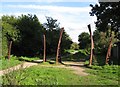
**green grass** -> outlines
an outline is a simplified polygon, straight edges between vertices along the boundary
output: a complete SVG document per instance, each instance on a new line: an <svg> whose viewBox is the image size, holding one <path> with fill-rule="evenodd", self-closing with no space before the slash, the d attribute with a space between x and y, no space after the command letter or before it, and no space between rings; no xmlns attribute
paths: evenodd
<svg viewBox="0 0 120 87"><path fill-rule="evenodd" d="M51 67L50 67L41 66L41 64L40 64L36 66L33 66L29 68L23 70L23 69L16 71L10 73L2 77L3 81L3 84L6 85L11 85L9 84L14 85L118 85L118 81L117 77L118 78L117 74L118 72L116 73L104 72L104 76L103 76L102 75L101 77L102 71L101 72L101 74L94 74L95 70L96 69L90 69L86 71L90 73L91 73L91 74L87 76L83 76L77 75L73 73L73 70L62 68L52 67L52 66L53 65L47 64L43 64L43 65L50 66L51 66ZM105 76L108 76L110 74L109 78L107 77L103 77ZM106 68L104 69L108 69L110 68ZM116 71L117 67L115 70ZM102 69L98 69L100 70Z"/></svg>
<svg viewBox="0 0 120 87"><path fill-rule="evenodd" d="M77 53L78 51L79 50L68 49L70 50L65 50L65 52L67 52L71 54Z"/></svg>
<svg viewBox="0 0 120 87"><path fill-rule="evenodd" d="M0 59L0 63L1 65L0 70L3 70L11 67L19 64L23 62L21 62L16 58L18 57L12 56L11 56L10 60L3 58Z"/></svg>
<svg viewBox="0 0 120 87"><path fill-rule="evenodd" d="M30 57L32 58L28 57L22 57L22 56L18 58L20 61L24 61L31 62L34 60L39 60L41 58L35 57Z"/></svg>
<svg viewBox="0 0 120 87"><path fill-rule="evenodd" d="M93 75L95 75L99 78L102 78L108 80L113 80L114 82L117 81L115 82L120 81L119 77L120 73L120 69L119 71L120 67L120 66L116 65L106 65L104 66L93 66L89 67L92 68L85 71Z"/></svg>
<svg viewBox="0 0 120 87"><path fill-rule="evenodd" d="M66 50L66 52L71 53L68 56L62 58L63 61L66 61L67 60L67 61L74 61L74 62L77 62L84 59L85 60L88 57L88 53L87 50L83 50L81 49L81 50ZM74 53L75 52L75 54L72 54L72 51ZM76 52L75 51L76 51Z"/></svg>

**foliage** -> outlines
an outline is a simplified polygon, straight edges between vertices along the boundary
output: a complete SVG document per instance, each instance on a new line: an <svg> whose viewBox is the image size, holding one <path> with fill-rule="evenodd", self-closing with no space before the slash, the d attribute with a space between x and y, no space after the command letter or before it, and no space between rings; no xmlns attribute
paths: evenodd
<svg viewBox="0 0 120 87"><path fill-rule="evenodd" d="M70 54L74 54L78 52L78 50L70 49L66 50L65 51L65 52Z"/></svg>
<svg viewBox="0 0 120 87"><path fill-rule="evenodd" d="M46 29L46 40L47 50L47 54L56 54L56 51L57 47L60 34L60 27L58 22L57 24L57 19L53 19L52 17L46 17L47 23L44 23L43 25ZM61 53L63 53L65 49L69 49L72 42L72 41L67 33L64 31L62 37L61 49Z"/></svg>
<svg viewBox="0 0 120 87"><path fill-rule="evenodd" d="M83 32L78 36L79 46L81 49L89 48L90 46L90 35L88 33L84 32Z"/></svg>
<svg viewBox="0 0 120 87"><path fill-rule="evenodd" d="M101 54L106 55L107 50L109 43L110 39L109 38L110 34L109 36L109 30L105 32L100 32L99 30L95 30L93 33L94 42L95 48L94 50L95 54ZM116 38L112 38L114 39L112 40L113 44L118 41L117 40ZM112 32L112 36L115 36L114 32L113 34ZM113 45L113 46L114 46L114 45Z"/></svg>
<svg viewBox="0 0 120 87"><path fill-rule="evenodd" d="M93 33L94 43L95 48L94 49L94 54L95 58L94 58L98 64L96 65L102 65L106 63L103 61L105 61L105 57L108 49L109 43L109 35L107 33L110 31L105 32L101 32L97 30L96 29ZM113 38L112 43L113 41L112 47L114 47L114 43L118 40L115 38ZM114 60L111 60L114 58L112 58L111 57L110 62ZM99 58L100 56L101 54L101 58ZM114 36L114 35L115 34L111 35ZM115 63L115 62L116 61L112 62ZM112 52L111 51L111 53L112 53ZM101 61L103 62L100 62Z"/></svg>
<svg viewBox="0 0 120 87"><path fill-rule="evenodd" d="M93 57L92 64L95 65L101 66L105 65L105 55L93 55ZM89 65L87 63L89 62L87 58L86 62L88 62L84 65Z"/></svg>
<svg viewBox="0 0 120 87"><path fill-rule="evenodd" d="M77 50L79 49L79 45L75 42L74 41L71 45L70 49Z"/></svg>
<svg viewBox="0 0 120 87"><path fill-rule="evenodd" d="M0 58L2 55L2 30L0 26ZM1 24L1 23L0 22L0 24Z"/></svg>
<svg viewBox="0 0 120 87"><path fill-rule="evenodd" d="M53 31L55 28L55 30L60 28L59 25L61 23L56 23L57 21L57 19L54 19L51 17L46 16L47 23L45 23L43 24L44 28L45 28L50 31Z"/></svg>
<svg viewBox="0 0 120 87"><path fill-rule="evenodd" d="M88 54L89 56L89 52L85 49L80 49L78 50L67 50L65 51L69 53L69 54L63 57L62 60L68 61L72 61L76 62L80 61L84 60L83 61L88 59L89 58Z"/></svg>
<svg viewBox="0 0 120 87"><path fill-rule="evenodd" d="M42 49L42 26L39 21L36 15L33 15L29 14L27 15L23 15L19 16L17 22L17 26L19 29L21 38L20 38L19 42L15 43L13 46L13 48L12 53L18 56L36 56L41 53Z"/></svg>
<svg viewBox="0 0 120 87"><path fill-rule="evenodd" d="M95 30L93 33L94 45L95 46L94 53L95 54L97 55L98 54L106 55L107 50L109 43L109 39L106 34L106 33L98 31L99 30Z"/></svg>
<svg viewBox="0 0 120 87"><path fill-rule="evenodd" d="M22 55L21 57L18 57L18 60L20 60L20 61L27 61L27 62L31 62L35 60L39 60L40 58L37 57L23 57ZM42 57L41 58L42 58Z"/></svg>
<svg viewBox="0 0 120 87"><path fill-rule="evenodd" d="M1 24L2 26L2 21L0 17L0 58L2 55L2 27Z"/></svg>
<svg viewBox="0 0 120 87"><path fill-rule="evenodd" d="M56 54L56 51L59 38L60 32L59 22L58 24L57 21L58 20L51 18L53 17L46 17L47 21L47 23L45 23L42 25L39 21L36 15L29 14L27 15L22 15L17 17L11 16L2 16L2 19L1 18L0 20L2 20L2 25L3 30L2 32L3 34L0 34L1 35L2 35L3 43L2 41L3 56L5 56L7 55L8 45L8 41L10 40L14 41L11 50L13 55L20 56L30 56L28 57L38 56L43 54L43 33L46 33L46 38L47 54ZM65 53L64 52L65 49L69 49L71 44L72 44L72 41L67 33L64 30L61 46L61 53ZM43 27L44 25L44 29ZM46 27L46 31L45 29Z"/></svg>
<svg viewBox="0 0 120 87"><path fill-rule="evenodd" d="M97 21L95 22L97 29L94 33L95 45L95 53L105 55L107 53L109 53L109 55L111 50L109 50L113 48L112 47L108 47L108 46L110 43L110 38L111 40L112 45L113 47L115 42L116 43L119 45L120 40L119 35L120 37L120 31L119 33L120 29L119 30L120 26L120 11L119 13L120 9L119 11L120 7L120 2L99 2L99 6L98 4L94 5L96 6L90 5L92 8L90 14L92 16L96 15L95 16L97 17ZM110 63L111 59L110 57L110 61L109 61ZM111 58L112 56L110 55ZM106 57L107 59L107 56Z"/></svg>
<svg viewBox="0 0 120 87"><path fill-rule="evenodd" d="M88 50L84 49L79 49L78 51L82 54L86 55L86 56L90 54L90 52Z"/></svg>
<svg viewBox="0 0 120 87"><path fill-rule="evenodd" d="M14 42L18 40L19 36L19 31L16 26L17 20L14 16L2 16L2 53L5 57L7 54L8 47L6 46L8 46L8 42L10 41L14 41Z"/></svg>
<svg viewBox="0 0 120 87"><path fill-rule="evenodd" d="M12 54L10 60L8 60L4 57L1 57L0 62L2 65L0 69L1 70L6 69L19 64L23 62L21 62L19 61L16 56L12 56Z"/></svg>
<svg viewBox="0 0 120 87"><path fill-rule="evenodd" d="M120 6L120 2L113 2L115 3L111 2L99 2L99 6L98 4L94 5L96 6L90 5L92 8L90 13L92 17L93 16L96 15L97 19L96 26L98 29L98 30L106 32L106 30L107 32L109 28L108 27L109 24L111 27L111 29L110 30L115 32L116 33L116 37L118 37L120 25L120 11L119 13Z"/></svg>

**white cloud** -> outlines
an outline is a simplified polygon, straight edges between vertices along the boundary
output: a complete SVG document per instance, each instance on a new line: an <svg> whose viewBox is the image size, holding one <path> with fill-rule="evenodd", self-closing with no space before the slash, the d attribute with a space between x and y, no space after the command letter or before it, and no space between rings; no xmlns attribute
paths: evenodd
<svg viewBox="0 0 120 87"><path fill-rule="evenodd" d="M55 12L60 12L64 13L65 12L73 14L73 13L76 14L77 12L77 14L81 12L86 12L90 11L91 7L71 7L57 6L51 6L53 5L49 6L45 6L35 5L8 5L5 7L12 8L27 9L25 10L30 9L32 9L44 11L47 10Z"/></svg>
<svg viewBox="0 0 120 87"><path fill-rule="evenodd" d="M10 13L6 12L2 13L5 14L20 16L22 14L36 14L40 21L41 22L43 23L46 22L45 16L49 16L54 18L59 20L57 21L61 23L61 25L59 26L64 27L65 27L65 30L70 36L74 42L78 42L78 35L82 32L88 32L88 30L87 25L90 24L91 24L92 30L92 31L95 30L94 22L96 19L96 17L91 17L90 18L89 13L91 9L90 7L72 7L56 6L47 6L31 5L7 5L6 8L15 9L23 9L26 11L18 11L20 10L13 12Z"/></svg>

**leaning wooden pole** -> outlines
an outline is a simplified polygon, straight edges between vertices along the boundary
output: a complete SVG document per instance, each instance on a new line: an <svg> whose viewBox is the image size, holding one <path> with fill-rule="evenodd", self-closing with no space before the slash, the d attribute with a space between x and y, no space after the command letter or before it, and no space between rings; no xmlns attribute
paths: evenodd
<svg viewBox="0 0 120 87"><path fill-rule="evenodd" d="M105 64L108 64L111 54L112 42L112 37L110 37L110 41L107 53L106 58L106 60Z"/></svg>
<svg viewBox="0 0 120 87"><path fill-rule="evenodd" d="M62 35L64 30L64 27L63 28L62 27L60 32L59 42L58 42L57 53L56 53L56 64L58 64L58 62L61 62L61 59L60 58L62 58L60 57L60 44L61 44ZM60 61L59 61L60 60Z"/></svg>
<svg viewBox="0 0 120 87"><path fill-rule="evenodd" d="M91 49L89 62L89 66L93 65L92 64L93 52L94 46L92 34L91 29L91 27L89 23L88 28L90 33L91 45Z"/></svg>
<svg viewBox="0 0 120 87"><path fill-rule="evenodd" d="M43 36L44 40L44 53L43 58L43 62L46 62L46 39L45 32Z"/></svg>
<svg viewBox="0 0 120 87"><path fill-rule="evenodd" d="M8 59L10 59L11 52L12 42L13 41L9 41L8 46Z"/></svg>

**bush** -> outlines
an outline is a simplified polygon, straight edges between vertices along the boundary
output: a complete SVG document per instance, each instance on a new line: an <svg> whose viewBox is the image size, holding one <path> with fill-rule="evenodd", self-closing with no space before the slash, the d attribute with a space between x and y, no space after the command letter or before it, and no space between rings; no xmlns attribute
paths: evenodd
<svg viewBox="0 0 120 87"><path fill-rule="evenodd" d="M89 65L89 61L87 61L89 60L85 61L84 65L86 66Z"/></svg>
<svg viewBox="0 0 120 87"><path fill-rule="evenodd" d="M6 69L19 64L21 63L17 58L16 56L11 55L10 60L9 60L4 57L1 58L1 62L2 66L0 69L1 70Z"/></svg>

